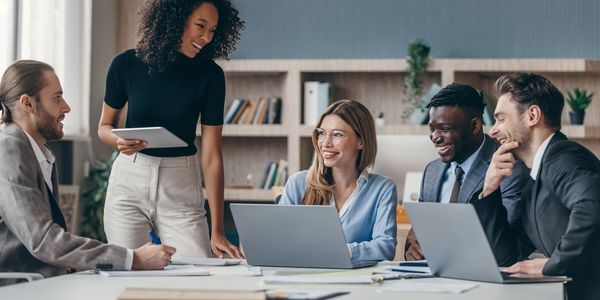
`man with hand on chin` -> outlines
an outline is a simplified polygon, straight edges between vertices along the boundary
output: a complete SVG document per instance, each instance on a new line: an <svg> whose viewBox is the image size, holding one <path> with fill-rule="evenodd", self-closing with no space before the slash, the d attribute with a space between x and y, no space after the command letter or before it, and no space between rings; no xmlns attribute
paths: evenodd
<svg viewBox="0 0 600 300"><path fill-rule="evenodd" d="M483 180L493 154L499 146L492 138L483 133L482 117L485 105L484 99L481 93L469 85L464 84L452 83L441 90L433 97L427 107L429 111L429 120L430 138L440 158L429 163L424 172L419 200L421 202L458 203L468 203L472 196L479 193L483 186ZM527 181L529 171L523 163L519 161L512 176L503 182L501 187L502 193L502 201L508 212L508 222L512 224L518 219L520 194L523 187ZM412 228L407 237L405 260L418 260L425 258Z"/></svg>
<svg viewBox="0 0 600 300"><path fill-rule="evenodd" d="M55 164L55 158L45 144L49 141L63 138L63 126L62 121L70 109L64 98L59 80L52 67L44 63L30 60L22 60L14 63L7 68L0 83L0 100L2 111L0 134L0 193L1 197L0 205L0 272L30 272L39 273L45 277L65 274L68 268L79 269L97 269L120 270L143 269L161 269L168 264L176 249L165 245L154 245L148 244L133 250L114 245L107 245L95 240L74 235L66 231L66 223L57 202L58 194L57 170ZM14 283L11 281L1 281L0 285Z"/></svg>
<svg viewBox="0 0 600 300"><path fill-rule="evenodd" d="M500 77L494 85L499 98L495 112L496 123L489 133L502 144L493 157L486 175L483 191L472 200L492 247L501 266L511 266L504 271L541 275L562 275L570 277L574 280L566 285L569 299L596 299L600 293L600 208L600 163L597 157L583 146L569 140L560 132L562 110L564 106L564 97L548 79L536 74L517 73ZM522 194L521 226L509 227L506 221L506 212L501 204L502 191L498 187L512 173L516 159L522 159L531 170L530 180ZM519 261L536 249L548 257Z"/></svg>

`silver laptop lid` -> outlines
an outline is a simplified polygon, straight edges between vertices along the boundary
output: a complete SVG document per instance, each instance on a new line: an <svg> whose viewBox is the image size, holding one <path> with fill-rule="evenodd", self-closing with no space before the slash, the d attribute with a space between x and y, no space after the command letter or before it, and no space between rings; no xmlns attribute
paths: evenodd
<svg viewBox="0 0 600 300"><path fill-rule="evenodd" d="M473 206L469 204L414 203L404 203L417 238L423 250L432 273L442 277L502 283L503 279L476 212Z"/></svg>
<svg viewBox="0 0 600 300"><path fill-rule="evenodd" d="M262 266L302 267L321 268L352 268L351 262L337 210L334 206L318 206L302 205L290 206L263 204L231 204L230 206L234 220L247 260L248 264Z"/></svg>

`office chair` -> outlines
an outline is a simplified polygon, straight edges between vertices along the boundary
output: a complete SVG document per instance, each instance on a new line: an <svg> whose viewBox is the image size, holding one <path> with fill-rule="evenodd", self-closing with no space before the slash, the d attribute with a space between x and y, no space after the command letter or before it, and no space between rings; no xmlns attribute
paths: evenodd
<svg viewBox="0 0 600 300"><path fill-rule="evenodd" d="M44 278L41 274L37 273L14 272L13 272L0 272L0 285L2 285L2 283L7 282L8 283L4 285L17 283L20 282L16 280L22 279L26 280L29 282L36 280L44 279ZM11 281L9 284L9 279L14 279L14 282Z"/></svg>

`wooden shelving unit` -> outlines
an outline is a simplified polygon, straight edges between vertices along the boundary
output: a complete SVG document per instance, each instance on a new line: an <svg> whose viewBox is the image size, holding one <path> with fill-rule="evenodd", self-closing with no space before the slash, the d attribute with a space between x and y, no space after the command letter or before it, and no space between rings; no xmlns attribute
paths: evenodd
<svg viewBox="0 0 600 300"><path fill-rule="evenodd" d="M227 83L226 98L226 108L236 98L253 98L273 96L282 98L282 125L225 125L223 135L223 146L226 184L239 184L248 183L248 174L252 178L251 183L256 185L264 171L264 164L269 160L287 159L290 175L309 166L313 151L310 139L314 124L302 124L303 81L312 80L329 81L332 85L332 99L353 99L363 102L374 115L384 111L386 126L376 128L379 135L429 135L428 126L401 123L400 115L405 105L403 101L403 82L407 66L405 59L348 59L240 60L218 61L225 73ZM458 82L470 84L483 91L491 104L495 106L496 100L492 92L493 82L502 74L513 72L537 72L549 78L562 92L575 87L584 88L600 96L600 62L581 59L432 59L425 77L425 88L434 83L444 86L452 82ZM571 138L576 139L600 156L600 102L596 99L591 104L586 113L585 125L564 125L562 131ZM229 190L225 191L227 200L272 201L273 197L272 191L256 190ZM566 105L562 122L567 123L569 109ZM200 140L200 126L197 131Z"/></svg>

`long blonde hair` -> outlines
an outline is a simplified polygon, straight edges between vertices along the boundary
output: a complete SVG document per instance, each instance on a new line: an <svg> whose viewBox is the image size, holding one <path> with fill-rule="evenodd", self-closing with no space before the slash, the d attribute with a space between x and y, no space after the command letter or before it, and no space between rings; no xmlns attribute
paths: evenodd
<svg viewBox="0 0 600 300"><path fill-rule="evenodd" d="M339 117L352 128L354 132L363 142L363 149L359 151L356 163L356 168L360 172L366 169L371 169L375 161L377 150L376 132L373 118L370 112L364 105L359 102L351 100L339 100L330 105L324 113L322 114L316 127L320 127L325 116L330 115L335 115ZM304 197L302 203L306 205L324 205L328 203L331 193L330 186L333 182L331 168L325 167L323 158L319 152L318 147L318 137L313 132L312 140L314 151L313 161L308 171L308 180L307 189Z"/></svg>

